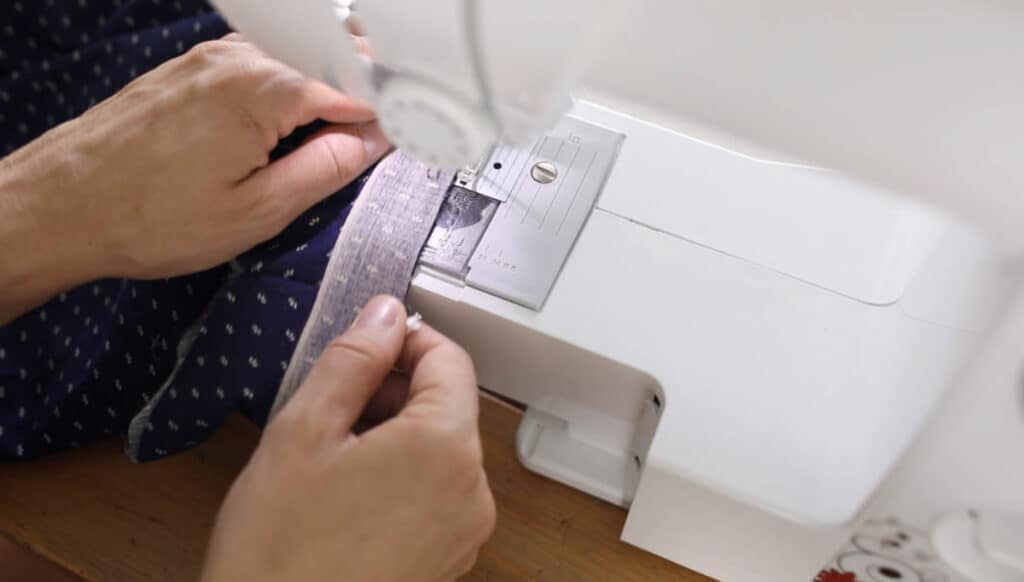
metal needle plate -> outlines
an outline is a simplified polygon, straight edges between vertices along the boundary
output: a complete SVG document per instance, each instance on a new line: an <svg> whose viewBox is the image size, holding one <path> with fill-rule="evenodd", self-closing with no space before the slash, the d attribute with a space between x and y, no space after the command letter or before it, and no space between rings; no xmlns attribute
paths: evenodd
<svg viewBox="0 0 1024 582"><path fill-rule="evenodd" d="M565 117L552 131L527 148L499 145L478 172L461 188L455 187L449 197L455 201L444 208L420 262L462 279L468 285L539 311L548 296L612 169L623 140L623 135L572 117Z"/></svg>

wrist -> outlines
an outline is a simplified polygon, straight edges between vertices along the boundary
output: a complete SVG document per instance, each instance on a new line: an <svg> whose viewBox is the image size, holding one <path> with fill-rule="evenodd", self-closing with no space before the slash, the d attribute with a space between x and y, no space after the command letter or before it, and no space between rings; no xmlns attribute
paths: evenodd
<svg viewBox="0 0 1024 582"><path fill-rule="evenodd" d="M105 253L101 241L82 232L87 229L68 202L74 195L70 182L59 178L67 170L59 162L55 164L49 152L35 152L34 143L0 162L0 325L45 302L58 293L88 281L108 276L108 268L103 258ZM60 183L69 184L63 189L59 187Z"/></svg>

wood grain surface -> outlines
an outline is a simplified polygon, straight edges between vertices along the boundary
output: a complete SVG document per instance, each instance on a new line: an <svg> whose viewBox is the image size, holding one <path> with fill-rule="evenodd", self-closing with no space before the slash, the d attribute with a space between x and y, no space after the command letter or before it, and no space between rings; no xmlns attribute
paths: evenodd
<svg viewBox="0 0 1024 582"><path fill-rule="evenodd" d="M257 442L258 431L243 418L233 417L211 441L187 453L154 463L133 466L124 456L117 441L107 441L26 464L0 465L0 531L90 582L195 580L202 564L204 547L220 501ZM618 540L625 518L625 511L526 471L515 459L512 439L520 417L519 411L485 396L481 403L481 425L488 475L497 501L499 520L495 534L482 550L476 567L464 580L475 581L534 580L551 581L700 581L709 580Z"/></svg>

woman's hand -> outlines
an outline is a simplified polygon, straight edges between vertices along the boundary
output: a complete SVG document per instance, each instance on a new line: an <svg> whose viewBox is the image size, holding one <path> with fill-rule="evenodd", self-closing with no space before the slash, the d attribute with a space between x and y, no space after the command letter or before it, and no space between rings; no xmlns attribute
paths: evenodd
<svg viewBox="0 0 1024 582"><path fill-rule="evenodd" d="M222 40L204 43L141 77L79 118L57 127L0 162L0 283L5 283L0 299L0 323L67 287L101 277L153 278L180 275L212 267L275 235L303 211L357 177L391 147L375 123L372 109L271 59L235 34ZM318 118L333 123L291 154L268 165L268 156L281 137Z"/></svg>
<svg viewBox="0 0 1024 582"><path fill-rule="evenodd" d="M405 312L398 300L378 296L362 310L353 328L328 347L302 387L269 425L256 452L228 494L217 521L204 570L203 581L331 581L335 580L436 581L453 579L467 572L494 526L495 508L484 471L477 423L478 396L472 364L465 352L435 331L425 327L406 338ZM398 415L356 437L351 428L364 412L380 413L399 404ZM396 366L406 374L391 373Z"/></svg>

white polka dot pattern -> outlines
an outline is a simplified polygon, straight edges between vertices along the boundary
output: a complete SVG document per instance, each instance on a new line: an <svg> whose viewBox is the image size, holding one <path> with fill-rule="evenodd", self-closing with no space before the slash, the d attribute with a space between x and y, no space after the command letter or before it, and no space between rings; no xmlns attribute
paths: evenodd
<svg viewBox="0 0 1024 582"><path fill-rule="evenodd" d="M279 364L289 359L312 305L332 247L361 181L306 213L277 238L255 248L230 264L184 278L152 281L103 280L70 290L0 330L0 460L30 458L113 434L126 434L133 419L146 409L131 456L142 461L176 452L205 440L232 410L240 410L258 423L264 422L284 371ZM8 154L57 124L78 115L161 62L182 53L197 42L221 36L229 30L202 0L13 0L0 6L0 156ZM305 137L301 131L281 145L275 157L286 152Z"/></svg>

